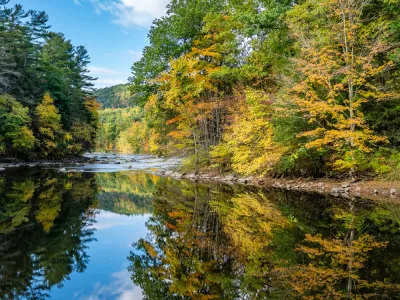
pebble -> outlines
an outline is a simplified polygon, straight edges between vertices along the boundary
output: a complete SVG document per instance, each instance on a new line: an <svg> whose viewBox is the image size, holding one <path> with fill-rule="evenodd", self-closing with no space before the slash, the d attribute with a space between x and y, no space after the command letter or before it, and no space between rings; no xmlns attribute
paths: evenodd
<svg viewBox="0 0 400 300"><path fill-rule="evenodd" d="M391 189L390 190L390 194L393 195L397 194L397 189L393 188Z"/></svg>

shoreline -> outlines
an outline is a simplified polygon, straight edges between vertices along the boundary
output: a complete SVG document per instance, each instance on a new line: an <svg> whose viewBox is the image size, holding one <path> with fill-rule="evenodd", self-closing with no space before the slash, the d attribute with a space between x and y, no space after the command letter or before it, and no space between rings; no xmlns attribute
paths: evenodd
<svg viewBox="0 0 400 300"><path fill-rule="evenodd" d="M400 181L389 182L375 179L371 180L362 180L354 182L323 178L317 179L307 179L303 178L291 179L277 179L269 177L242 177L231 174L222 174L198 172L161 171L160 171L156 175L170 177L176 179L185 179L198 182L216 182L230 184L238 184L262 188L271 188L291 191L312 192L321 194L346 197L356 197L374 200L393 200L400 201Z"/></svg>
<svg viewBox="0 0 400 300"><path fill-rule="evenodd" d="M215 182L229 184L233 185L237 184L251 186L259 188L272 188L293 191L311 192L336 196L365 198L373 200L385 199L390 200L400 201L400 181L383 181L378 179L366 180L362 180L354 182L349 181L324 178L314 179L299 178L293 179L286 178L280 179L268 177L257 177L253 176L243 177L232 174L222 174L210 172L182 172L171 169L169 170L159 170L153 173L160 176L171 177L175 179L185 179L197 182ZM105 164L112 163L113 158L109 157L102 157L100 153L99 156L89 157L83 156L73 157L69 157L57 160L41 159L43 160L23 160L11 158L4 158L0 159L0 174L7 169L13 168L34 167L65 167L69 165L81 166L93 164Z"/></svg>
<svg viewBox="0 0 400 300"><path fill-rule="evenodd" d="M25 160L13 158L6 157L0 159L0 171L4 171L11 168L32 167L61 166L59 167L72 164L78 165L94 163L98 163L99 161L98 159L85 157L86 156L78 156L76 157L69 157L53 160L47 159L29 160Z"/></svg>

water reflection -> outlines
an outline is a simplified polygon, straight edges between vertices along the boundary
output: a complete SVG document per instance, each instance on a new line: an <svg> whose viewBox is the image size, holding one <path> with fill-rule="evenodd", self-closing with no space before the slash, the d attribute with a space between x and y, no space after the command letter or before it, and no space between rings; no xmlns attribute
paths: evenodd
<svg viewBox="0 0 400 300"><path fill-rule="evenodd" d="M95 193L96 189L93 175L81 174L72 174L60 176L53 172L43 172L39 173L26 170L22 178L16 171L8 173L6 177L0 177L0 279L0 299L24 298L33 299L45 299L52 286L61 286L72 272L83 272L88 264L89 258L86 253L87 243L93 240L93 230L88 227L93 221L94 213Z"/></svg>
<svg viewBox="0 0 400 300"><path fill-rule="evenodd" d="M144 173L119 172L117 173L100 173L96 174L96 181L100 190L98 197L100 209L124 215L138 215L151 214L153 209L152 204L152 198L155 187L160 178L155 175Z"/></svg>
<svg viewBox="0 0 400 300"><path fill-rule="evenodd" d="M17 170L0 174L0 299L42 299L50 297L57 299L205 299L354 299L362 298L383 299L396 299L400 293L400 205L396 203L337 198L291 192L269 191L222 185L208 185L162 178L151 174L128 172L106 173L59 173L49 170Z"/></svg>
<svg viewBox="0 0 400 300"><path fill-rule="evenodd" d="M134 283L141 286L147 299L286 299L290 298L311 299L342 299L363 298L396 299L400 293L400 255L398 251L400 233L399 205L352 199L331 198L314 195L273 191L261 192L223 186L207 186L195 185L182 181L162 182L156 186L153 215L148 222L149 235L134 244L134 249L129 258L131 262L130 269Z"/></svg>

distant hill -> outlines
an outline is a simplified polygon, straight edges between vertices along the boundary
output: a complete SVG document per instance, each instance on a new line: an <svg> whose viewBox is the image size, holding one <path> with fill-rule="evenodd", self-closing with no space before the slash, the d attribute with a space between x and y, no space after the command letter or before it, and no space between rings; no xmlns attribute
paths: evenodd
<svg viewBox="0 0 400 300"><path fill-rule="evenodd" d="M134 106L133 102L134 100L134 96L131 96L129 89L129 85L125 84L117 85L105 88L97 89L93 95L97 97L97 101L101 104L103 109L106 108L123 108L130 107Z"/></svg>

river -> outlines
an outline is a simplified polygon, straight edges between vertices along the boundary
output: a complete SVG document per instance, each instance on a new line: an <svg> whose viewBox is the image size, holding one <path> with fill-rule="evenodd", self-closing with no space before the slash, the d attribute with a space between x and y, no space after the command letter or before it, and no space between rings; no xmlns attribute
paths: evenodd
<svg viewBox="0 0 400 300"><path fill-rule="evenodd" d="M349 298L400 299L400 204L396 202L337 197L272 189L263 190L250 187L205 183L198 183L156 176L155 171L177 165L178 160L161 160L154 157L102 155L104 162L94 165L10 169L0 173L0 299L336 299Z"/></svg>

